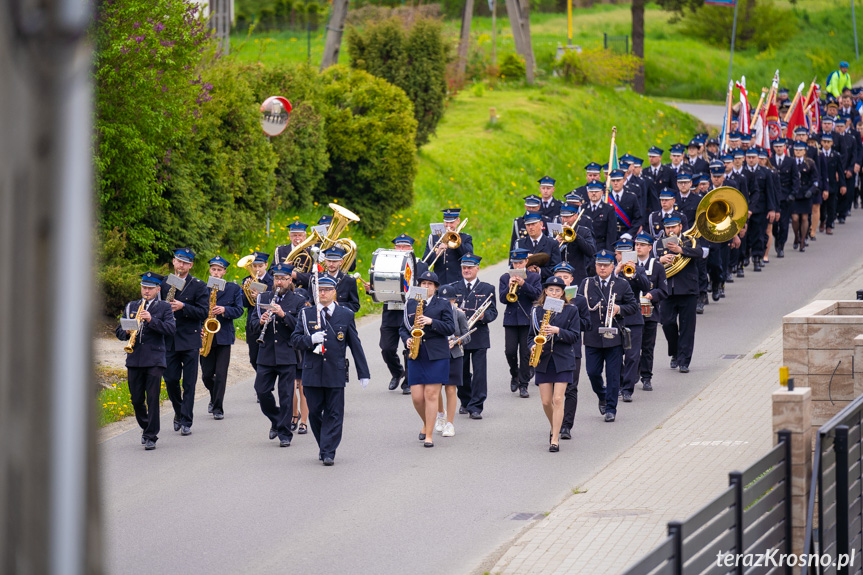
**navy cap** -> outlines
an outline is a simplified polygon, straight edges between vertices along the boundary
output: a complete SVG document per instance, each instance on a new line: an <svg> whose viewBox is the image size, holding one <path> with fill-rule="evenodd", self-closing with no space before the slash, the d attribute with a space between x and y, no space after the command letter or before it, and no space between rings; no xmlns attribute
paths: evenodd
<svg viewBox="0 0 863 575"><path fill-rule="evenodd" d="M613 247L616 252L632 251L634 248L634 244L628 240L620 240L615 243Z"/></svg>
<svg viewBox="0 0 863 575"><path fill-rule="evenodd" d="M141 285L149 287L156 287L160 286L164 278L165 277L161 275L153 272L147 272L141 275Z"/></svg>
<svg viewBox="0 0 863 575"><path fill-rule="evenodd" d="M808 134L808 130L806 127L802 126L797 126L792 132L796 135Z"/></svg>
<svg viewBox="0 0 863 575"><path fill-rule="evenodd" d="M460 217L461 208L448 208L443 210L442 209L443 215L443 221L446 222L450 221L454 221Z"/></svg>
<svg viewBox="0 0 863 575"><path fill-rule="evenodd" d="M519 261L526 260L530 252L526 249L515 249L510 252L510 259L513 261Z"/></svg>
<svg viewBox="0 0 863 575"><path fill-rule="evenodd" d="M345 251L337 247L332 247L324 251L325 259L329 261L337 261L343 259L347 253Z"/></svg>
<svg viewBox="0 0 863 575"><path fill-rule="evenodd" d="M327 275L319 276L317 281L319 290L321 288L330 288L335 289L337 284L335 279Z"/></svg>
<svg viewBox="0 0 863 575"><path fill-rule="evenodd" d="M660 199L675 199L677 195L675 191L668 188L661 190L658 195Z"/></svg>
<svg viewBox="0 0 863 575"><path fill-rule="evenodd" d="M591 182L587 184L586 185L586 189L589 191L595 191L599 190L600 191L604 190L604 186L605 187L602 183L598 182Z"/></svg>
<svg viewBox="0 0 863 575"><path fill-rule="evenodd" d="M543 287L550 287L554 286L564 288L565 290L566 285L562 278L561 278L555 276L551 276L544 281Z"/></svg>
<svg viewBox="0 0 863 575"><path fill-rule="evenodd" d="M693 186L697 186L703 181L707 181L707 180L706 176L700 173L699 173L692 175L692 182Z"/></svg>
<svg viewBox="0 0 863 575"><path fill-rule="evenodd" d="M859 87L853 87L851 90L852 95L856 96L863 92L863 88Z"/></svg>
<svg viewBox="0 0 863 575"><path fill-rule="evenodd" d="M460 260L461 266L478 266L482 259L481 257L471 253L462 256Z"/></svg>
<svg viewBox="0 0 863 575"><path fill-rule="evenodd" d="M623 170L619 169L615 169L610 172L609 177L611 180L622 179L626 176Z"/></svg>
<svg viewBox="0 0 863 575"><path fill-rule="evenodd" d="M648 156L660 156L663 154L664 150L655 146L651 146L648 151Z"/></svg>
<svg viewBox="0 0 863 575"><path fill-rule="evenodd" d="M220 256L217 256L211 259L210 259L208 263L210 266L214 265L218 265L226 269L230 265L228 261L224 258Z"/></svg>
<svg viewBox="0 0 863 575"><path fill-rule="evenodd" d="M768 150L764 149L760 149L759 152L759 158L769 158L769 154Z"/></svg>
<svg viewBox="0 0 863 575"><path fill-rule="evenodd" d="M789 92L788 88L783 87L778 89L778 93L781 94L788 94Z"/></svg>
<svg viewBox="0 0 863 575"><path fill-rule="evenodd" d="M458 293L454 286L448 284L441 287L438 293L438 295L444 299L450 300L454 300L458 298Z"/></svg>
<svg viewBox="0 0 863 575"><path fill-rule="evenodd" d="M782 127L787 127L788 123L786 121L782 120L780 123ZM789 106L790 108L790 103Z"/></svg>
<svg viewBox="0 0 863 575"><path fill-rule="evenodd" d="M823 116L821 121L823 125L825 123L831 124L835 123L833 117L829 115L824 115L826 116Z"/></svg>
<svg viewBox="0 0 863 575"><path fill-rule="evenodd" d="M308 225L297 220L287 226L289 227L289 232L295 232L306 231Z"/></svg>
<svg viewBox="0 0 863 575"><path fill-rule="evenodd" d="M319 218L317 225L329 225L332 221L332 216L330 215L324 215Z"/></svg>
<svg viewBox="0 0 863 575"><path fill-rule="evenodd" d="M681 155L684 153L685 149L683 145L679 143L676 143L670 147L670 154L675 155Z"/></svg>
<svg viewBox="0 0 863 575"><path fill-rule="evenodd" d="M781 138L777 138L777 139L771 142L771 146L784 146L787 144L786 143L785 139Z"/></svg>
<svg viewBox="0 0 863 575"><path fill-rule="evenodd" d="M254 263L262 263L266 264L270 256L269 254L262 252L257 251L253 253L254 257Z"/></svg>
<svg viewBox="0 0 863 575"><path fill-rule="evenodd" d="M524 197L524 206L533 206L537 207L541 205L542 201L540 197L534 194Z"/></svg>
<svg viewBox="0 0 863 575"><path fill-rule="evenodd" d="M696 139L691 139L693 140L690 140L687 146L687 148L694 147L699 147L703 142L700 141Z"/></svg>
<svg viewBox="0 0 863 575"><path fill-rule="evenodd" d="M627 166L632 163L633 159L633 156L628 153L627 153L619 157L619 164L622 166Z"/></svg>
<svg viewBox="0 0 863 575"><path fill-rule="evenodd" d="M603 171L608 172L609 170L609 165L610 164L606 163L602 165L602 169Z"/></svg>
<svg viewBox="0 0 863 575"><path fill-rule="evenodd" d="M712 171L713 168L718 168L723 170L723 172L725 168L723 162L718 160L713 160L709 163L709 167Z"/></svg>
<svg viewBox="0 0 863 575"><path fill-rule="evenodd" d="M577 191L573 190L565 195L564 197L567 203L579 205L584 202L584 198Z"/></svg>
<svg viewBox="0 0 863 575"><path fill-rule="evenodd" d="M755 146L752 146L746 150L746 156L758 156L759 152L759 147Z"/></svg>
<svg viewBox="0 0 863 575"><path fill-rule="evenodd" d="M735 158L741 158L745 156L745 151L741 148L735 148L732 152L732 156Z"/></svg>
<svg viewBox="0 0 863 575"><path fill-rule="evenodd" d="M808 148L808 144L805 142L794 142L793 147L794 150L805 150Z"/></svg>
<svg viewBox="0 0 863 575"><path fill-rule="evenodd" d="M684 171L680 171L677 176L677 181L679 182L683 181L684 182L691 181L691 178L692 179L690 174Z"/></svg>
<svg viewBox="0 0 863 575"><path fill-rule="evenodd" d="M595 255L595 261L598 263L615 263L615 253L606 249L598 251Z"/></svg>
<svg viewBox="0 0 863 575"><path fill-rule="evenodd" d="M600 173L602 166L596 162L590 162L589 164L585 166L584 170L588 173Z"/></svg>
<svg viewBox="0 0 863 575"><path fill-rule="evenodd" d="M706 145L719 145L719 141L715 138L710 138L706 141Z"/></svg>
<svg viewBox="0 0 863 575"><path fill-rule="evenodd" d="M278 263L271 268L271 275L276 276L284 276L291 275L294 269L293 265L285 263Z"/></svg>
<svg viewBox="0 0 863 575"><path fill-rule="evenodd" d="M195 253L191 249L186 247L187 248L179 248L174 251L174 257L179 260L189 263L193 263L195 257Z"/></svg>
<svg viewBox="0 0 863 575"><path fill-rule="evenodd" d="M562 272L569 273L574 276L574 269L568 262L564 261L555 266L552 271L555 273Z"/></svg>
<svg viewBox="0 0 863 575"><path fill-rule="evenodd" d="M751 142L752 140L752 135L747 133L742 133L740 139L743 142Z"/></svg>
<svg viewBox="0 0 863 575"><path fill-rule="evenodd" d="M653 240L651 236L645 233L641 233L636 236L634 242L637 244L642 244L651 245L653 244Z"/></svg>
<svg viewBox="0 0 863 575"><path fill-rule="evenodd" d="M526 212L523 218L524 223L527 224L541 222L543 218L541 214L537 212Z"/></svg>
<svg viewBox="0 0 863 575"><path fill-rule="evenodd" d="M822 134L821 135L821 140L824 141L833 141L833 135L830 133L824 133Z"/></svg>
<svg viewBox="0 0 863 575"><path fill-rule="evenodd" d="M710 165L710 172L711 176L717 176L725 174L725 166L720 161L717 165Z"/></svg>
<svg viewBox="0 0 863 575"><path fill-rule="evenodd" d="M729 153L725 153L720 156L720 160L723 162L727 163L733 161L733 155Z"/></svg>
<svg viewBox="0 0 863 575"><path fill-rule="evenodd" d="M663 226L667 227L669 226L678 225L682 223L681 218L677 215L673 214L663 219Z"/></svg>
<svg viewBox="0 0 863 575"><path fill-rule="evenodd" d="M544 185L553 186L555 185L556 180L546 175L539 179L538 182L540 185Z"/></svg>
<svg viewBox="0 0 863 575"><path fill-rule="evenodd" d="M393 245L413 245L415 241L412 237L408 235L403 233L392 240Z"/></svg>
<svg viewBox="0 0 863 575"><path fill-rule="evenodd" d="M728 137L729 141L738 141L742 138L740 132L736 131L733 131L729 133Z"/></svg>
<svg viewBox="0 0 863 575"><path fill-rule="evenodd" d="M418 281L419 282L425 281L429 281L433 282L437 286L441 285L440 284L437 274L431 271L426 271L419 276Z"/></svg>
<svg viewBox="0 0 863 575"><path fill-rule="evenodd" d="M644 161L643 159L633 156L632 159L632 164L636 166L642 166Z"/></svg>
<svg viewBox="0 0 863 575"><path fill-rule="evenodd" d="M561 217L566 217L574 215L578 213L578 207L572 205L567 203L561 206L559 213ZM580 197L579 200L580 202Z"/></svg>

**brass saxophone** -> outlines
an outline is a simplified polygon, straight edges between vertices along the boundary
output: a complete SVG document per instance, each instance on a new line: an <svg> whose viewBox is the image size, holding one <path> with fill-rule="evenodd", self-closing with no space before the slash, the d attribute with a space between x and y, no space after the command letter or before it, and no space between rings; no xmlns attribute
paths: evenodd
<svg viewBox="0 0 863 575"><path fill-rule="evenodd" d="M137 335L140 329L141 321L142 320L138 319L138 329L134 330L130 332L130 338L128 342L124 347L124 351L128 354L133 353ZM140 318L139 317L144 308L146 303L146 299L142 298L141 303L135 315L136 318Z"/></svg>
<svg viewBox="0 0 863 575"><path fill-rule="evenodd" d="M213 339L215 335L221 328L221 324L213 312L216 303L218 292L218 287L213 287L211 291L209 302L209 311L208 316L203 325L202 334L202 344L200 354L203 357L207 357L211 349Z"/></svg>
<svg viewBox="0 0 863 575"><path fill-rule="evenodd" d="M409 348L409 355L410 359L416 359L418 355L421 340L424 335L424 331L419 323L419 319L423 313L424 300L419 299L417 305L414 324L411 330L411 342Z"/></svg>
<svg viewBox="0 0 863 575"><path fill-rule="evenodd" d="M551 310L546 310L544 314L543 319L539 328L539 333L534 339L535 345L531 353L529 364L532 367L537 367L539 363L544 344L546 343L548 338L543 335L544 328L549 324L551 317Z"/></svg>

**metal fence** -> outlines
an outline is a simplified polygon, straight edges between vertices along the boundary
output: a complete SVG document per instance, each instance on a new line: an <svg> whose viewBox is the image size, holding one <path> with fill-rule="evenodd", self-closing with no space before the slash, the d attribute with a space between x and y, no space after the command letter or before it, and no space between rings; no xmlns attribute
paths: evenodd
<svg viewBox="0 0 863 575"><path fill-rule="evenodd" d="M805 549L810 554L816 553L833 558L829 565L803 566L801 573L805 575L816 573L828 575L839 574L863 573L863 536L860 529L863 524L863 483L861 455L861 423L863 419L863 397L862 395L838 413L818 430L814 454L812 482L810 488L806 528ZM856 557L855 565L839 566L839 556L847 556L853 551Z"/></svg>
<svg viewBox="0 0 863 575"><path fill-rule="evenodd" d="M604 49L613 51L622 54L629 54L629 48L630 44L628 35L609 35L606 33L603 34L603 45Z"/></svg>
<svg viewBox="0 0 863 575"><path fill-rule="evenodd" d="M715 499L683 522L675 521L668 523L668 537L658 546L626 571L624 575L671 575L712 573L744 573L744 567L740 561L731 561L732 567L717 559L727 554L766 553L776 549L780 553L791 553L791 432L781 430L778 434L779 443L767 454L744 471L729 473L729 487ZM747 568L746 573L791 573L791 568L768 569L760 570Z"/></svg>

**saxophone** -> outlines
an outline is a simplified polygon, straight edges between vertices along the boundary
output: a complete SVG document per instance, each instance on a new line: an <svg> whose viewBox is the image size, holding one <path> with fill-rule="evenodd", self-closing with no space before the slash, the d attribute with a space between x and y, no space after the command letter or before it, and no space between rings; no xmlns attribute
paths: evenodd
<svg viewBox="0 0 863 575"><path fill-rule="evenodd" d="M539 363L544 344L546 343L548 338L543 335L544 328L549 324L551 317L551 310L546 310L544 314L543 319L539 328L539 333L534 339L535 345L530 355L529 364L532 367L537 367Z"/></svg>
<svg viewBox="0 0 863 575"><path fill-rule="evenodd" d="M419 299L417 305L414 324L411 330L411 343L409 347L409 355L410 359L416 359L418 355L421 340L424 335L424 331L419 323L419 319L423 313L424 300Z"/></svg>
<svg viewBox="0 0 863 575"><path fill-rule="evenodd" d="M166 296L166 297L165 301L169 303L174 301L177 289L175 286L171 286Z"/></svg>
<svg viewBox="0 0 863 575"><path fill-rule="evenodd" d="M140 329L141 321L139 318L138 322L139 328L130 332L130 338L128 342L124 347L124 351L128 354L133 353L136 340L139 331ZM144 309L146 303L146 299L142 298L141 303L135 315L137 319L140 315L140 314Z"/></svg>
<svg viewBox="0 0 863 575"><path fill-rule="evenodd" d="M207 357L211 349L213 337L218 333L221 328L221 324L213 312L216 303L218 292L218 288L213 286L209 300L209 311L208 316L203 325L202 334L202 344L200 354L203 357Z"/></svg>

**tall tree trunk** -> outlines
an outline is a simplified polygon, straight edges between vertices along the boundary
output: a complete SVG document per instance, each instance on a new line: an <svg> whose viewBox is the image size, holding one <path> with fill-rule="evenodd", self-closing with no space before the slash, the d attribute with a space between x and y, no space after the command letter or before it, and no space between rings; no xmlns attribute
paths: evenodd
<svg viewBox="0 0 863 575"><path fill-rule="evenodd" d="M465 4L463 12L460 40L458 48L458 57L456 74L460 84L464 80L468 55L472 15L474 8L474 0L465 0Z"/></svg>
<svg viewBox="0 0 863 575"><path fill-rule="evenodd" d="M517 53L523 57L525 61L526 71L526 79L529 84L534 83L535 64L535 60L532 48L529 23L529 0L506 0L506 7L511 26Z"/></svg>
<svg viewBox="0 0 863 575"><path fill-rule="evenodd" d="M341 42L349 4L349 0L333 0L331 17L327 27L327 36L321 66L321 70L338 63Z"/></svg>
<svg viewBox="0 0 863 575"><path fill-rule="evenodd" d="M644 9L646 0L632 0L631 10L632 26L632 53L641 60L635 74L633 88L638 94L643 94L645 90L644 67L644 38L645 34L644 21Z"/></svg>
<svg viewBox="0 0 863 575"><path fill-rule="evenodd" d="M746 0L742 23L741 21L739 24L737 34L739 40L749 40L754 36L754 31L751 25L751 21L756 3L756 0Z"/></svg>

